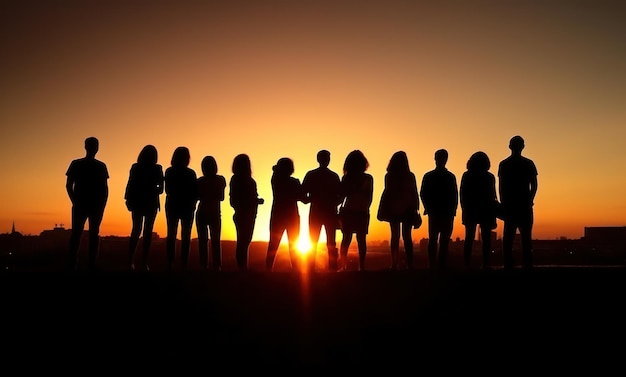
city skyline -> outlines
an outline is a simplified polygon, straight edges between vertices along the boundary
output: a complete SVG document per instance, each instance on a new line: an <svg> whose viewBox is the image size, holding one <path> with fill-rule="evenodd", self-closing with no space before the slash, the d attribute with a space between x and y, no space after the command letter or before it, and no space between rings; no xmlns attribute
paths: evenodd
<svg viewBox="0 0 626 377"><path fill-rule="evenodd" d="M623 267L626 263L626 227L593 228L587 227L583 238L573 239L533 240L533 252L534 266L541 268L570 267ZM71 231L59 226L52 229L43 231L38 235L21 235L17 230L12 233L0 233L0 269L20 271L57 271L65 269L67 261L67 247ZM101 238L98 262L103 271L123 271L128 269L128 248L130 240L128 236L106 236ZM389 240L368 240L367 269L373 271L388 270L390 258ZM154 237L149 257L150 271L166 271L166 238ZM265 257L268 241L252 241L249 252L250 269L265 270ZM450 244L449 267L455 271L463 271L468 268L463 263L464 239L453 239ZM236 240L222 240L221 244L222 266L225 271L238 271L235 261ZM428 238L414 239L416 269L427 269L429 264L427 258ZM490 269L502 269L502 240L493 231ZM290 259L286 243L279 247L277 258L277 271L291 271ZM192 271L201 270L198 239L194 237L191 241L190 267ZM327 271L328 256L325 247L318 248L315 262L316 270L322 272ZM479 236L474 242L471 260L472 270L481 266L481 240ZM87 235L84 233L79 260L84 264L87 251ZM358 255L355 244L351 246L348 258L354 269ZM519 263L521 254L521 243L518 237L514 243L514 257ZM298 260L304 261L311 257L310 250L298 249ZM404 254L399 259L401 269L406 268Z"/></svg>
<svg viewBox="0 0 626 377"><path fill-rule="evenodd" d="M626 226L599 226L595 227L589 226L584 226L581 237L572 238L565 236L560 236L552 238L541 238L533 237L533 240L541 241L562 240L581 240L589 237L587 233L592 232L594 240L601 240L603 236L608 234L610 239L614 242L615 234L622 232L626 235ZM56 223L52 228L44 229L35 233L22 233L17 226L13 223L9 232L0 232L0 235L8 235L18 233L23 236L37 236L54 231L65 231L69 233L72 227L65 227L65 223ZM368 239L367 243L379 244L389 242L388 238L380 239ZM123 234L121 235L108 235L100 237L130 238L129 234ZM501 239L502 233L493 229L492 234L497 240ZM153 230L153 237L160 239L166 239L165 235L162 235ZM428 240L427 234L423 237L418 239L413 237L413 242L418 243L422 240ZM228 239L223 237L220 241L231 242L236 242L236 238ZM465 239L461 237L452 237L451 240L456 241L461 241ZM478 229L475 236L479 242L481 236L480 231ZM280 242L282 246L287 245L285 236ZM257 239L256 242L266 242L269 240ZM514 236L519 243L519 233ZM88 237L86 229L82 237ZM323 241L318 248L324 249ZM309 243L301 244L303 246L310 247ZM340 230L337 230L339 238L341 238ZM177 235L177 240L180 240L180 235ZM197 241L195 236L191 239Z"/></svg>

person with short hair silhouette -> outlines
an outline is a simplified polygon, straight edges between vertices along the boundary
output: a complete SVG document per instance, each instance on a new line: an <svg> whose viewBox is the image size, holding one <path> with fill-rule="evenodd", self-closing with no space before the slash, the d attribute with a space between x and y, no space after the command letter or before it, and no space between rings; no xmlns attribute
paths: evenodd
<svg viewBox="0 0 626 377"><path fill-rule="evenodd" d="M501 201L504 220L503 239L503 268L508 269L514 268L513 251L513 242L518 228L521 237L522 251L522 267L529 269L533 267L532 248L532 230L534 219L533 207L538 185L537 177L538 173L534 161L521 155L525 145L524 139L518 135L511 138L509 144L511 155L500 162L498 172L500 201Z"/></svg>
<svg viewBox="0 0 626 377"><path fill-rule="evenodd" d="M87 137L84 142L84 146L86 153L85 157L73 160L66 171L66 190L72 203L72 225L69 249L69 261L68 268L74 271L77 267L79 248L85 224L88 220L89 236L89 246L88 265L90 270L95 270L99 250L100 236L100 228L108 198L109 191L108 186L109 173L105 163L94 158L99 150L99 140L95 137Z"/></svg>
<svg viewBox="0 0 626 377"><path fill-rule="evenodd" d="M308 222L309 235L311 242L310 269L314 271L318 244L322 226L325 230L326 240L326 245L328 256L328 269L332 271L337 271L338 255L338 250L336 244L336 233L338 226L338 217L337 210L341 200L340 196L341 182L339 175L328 168L330 162L331 154L328 150L320 150L317 154L318 167L306 173L302 183L303 188L310 204Z"/></svg>
<svg viewBox="0 0 626 377"><path fill-rule="evenodd" d="M136 162L132 164L129 174L124 197L127 209L131 212L132 224L129 245L129 266L130 270L135 270L134 258L136 249L143 229L142 250L142 265L144 270L149 270L149 254L151 246L153 228L157 214L160 209L160 196L164 191L164 175L162 165L158 164L158 151L154 145L146 145L140 152Z"/></svg>
<svg viewBox="0 0 626 377"><path fill-rule="evenodd" d="M181 270L186 271L188 267L188 262L190 250L191 234L198 196L197 183L197 176L194 170L189 168L190 158L190 152L188 148L183 146L179 146L174 150L171 161L171 166L166 169L165 174L165 188L166 198L165 207L167 226L166 248L167 256L167 267L171 272L174 268L176 250L176 239L178 232L179 222L181 227Z"/></svg>
<svg viewBox="0 0 626 377"><path fill-rule="evenodd" d="M347 261L349 248L351 243L353 234L356 234L356 239L358 247L359 263L359 271L364 271L366 258L367 249L366 238L369 230L370 214L370 207L372 203L373 195L373 176L366 172L369 167L369 162L361 150L353 150L347 156L344 162L343 169L343 175L341 179L341 199L342 203L340 211L341 219L341 228L343 236L340 247L340 256L339 265L341 270L346 271L348 267Z"/></svg>
<svg viewBox="0 0 626 377"><path fill-rule="evenodd" d="M294 172L294 167L293 160L286 157L279 159L273 167L273 173L271 179L271 183L273 195L273 200L271 210L269 228L269 240L267 248L266 261L266 270L272 271L275 259L283 234L286 233L288 242L288 250L292 269L296 269L299 265L296 247L300 233L300 217L298 207L298 201L303 202L308 202L306 196L299 179L292 176Z"/></svg>
<svg viewBox="0 0 626 377"><path fill-rule="evenodd" d="M198 247L201 267L205 270L209 270L209 234L210 236L211 268L215 271L220 271L222 259L221 252L221 203L225 197L225 193L226 181L224 176L218 174L218 168L216 160L213 156L205 156L201 163L201 167L203 175L197 179L199 199L196 215L196 225L198 237Z"/></svg>
<svg viewBox="0 0 626 377"><path fill-rule="evenodd" d="M488 156L485 152L479 151L471 155L466 165L467 170L463 173L460 184L459 193L462 212L462 222L465 227L464 254L464 266L470 268L475 235L479 225L482 243L482 269L490 269L491 243L491 231L497 227L496 216L498 204L495 185L495 176L489 171L491 164Z"/></svg>
<svg viewBox="0 0 626 377"><path fill-rule="evenodd" d="M419 198L415 174L410 170L408 157L405 151L397 151L392 155L386 168L385 181L377 215L377 220L388 222L390 226L391 237L390 241L391 265L391 270L398 270L399 243L401 234L406 257L407 269L413 269L413 247L412 232L419 209Z"/></svg>
<svg viewBox="0 0 626 377"><path fill-rule="evenodd" d="M450 238L453 230L453 225L458 205L458 189L455 175L446 168L448 157L448 152L444 149L440 149L435 152L434 156L436 167L432 170L424 174L420 191L422 202L424 206L424 215L428 215L428 260L430 269L435 269L437 265L440 270L444 270L447 266L447 262Z"/></svg>
<svg viewBox="0 0 626 377"><path fill-rule="evenodd" d="M236 250L235 255L238 268L241 272L248 270L248 259L249 247L251 243L259 205L264 203L264 199L258 196L257 184L252 175L251 161L247 154L239 154L234 158L232 166L232 175L229 185L230 190L229 195L230 206L234 209L233 219L236 230Z"/></svg>

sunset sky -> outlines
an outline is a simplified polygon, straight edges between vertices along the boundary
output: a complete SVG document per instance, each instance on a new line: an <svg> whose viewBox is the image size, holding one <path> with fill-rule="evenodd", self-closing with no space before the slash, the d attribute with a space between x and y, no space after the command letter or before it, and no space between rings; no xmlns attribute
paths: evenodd
<svg viewBox="0 0 626 377"><path fill-rule="evenodd" d="M267 202L260 207L254 240L267 240L272 197L270 181L272 167L281 156L293 158L296 178L302 179L307 170L317 167L316 152L321 149L331 150L331 168L341 175L344 158L352 150L361 149L369 160L375 186L369 241L389 239L389 226L374 219L388 161L394 151L405 150L420 185L423 174L434 167L433 153L441 147L450 151L448 166L459 182L469 156L480 149L489 155L495 175L499 161L509 156L508 140L517 133L526 139L525 155L536 162L540 187L535 202L534 238L582 238L585 226L626 226L626 1L395 1L184 1L2 1L0 11L0 172L0 233L10 232L13 223L22 234L37 234L60 223L69 229L71 204L65 190L65 172L72 159L84 157L83 139L93 135L101 141L97 157L108 165L110 195L100 234L128 236L132 221L122 199L130 168L144 144L155 144L165 170L176 147L187 146L191 152L191 167L199 174L202 157L215 156L220 174L230 181L232 160L238 153L249 153L260 196ZM234 240L232 211L227 198L223 205L223 240ZM165 237L165 212L158 214L155 231ZM464 238L459 207L453 237ZM427 222L413 234L415 241L427 236ZM305 233L307 205L300 205Z"/></svg>

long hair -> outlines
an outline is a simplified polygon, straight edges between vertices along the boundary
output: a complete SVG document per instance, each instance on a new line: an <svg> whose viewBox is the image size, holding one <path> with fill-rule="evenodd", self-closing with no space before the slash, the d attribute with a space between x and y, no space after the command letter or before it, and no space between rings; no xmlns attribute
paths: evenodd
<svg viewBox="0 0 626 377"><path fill-rule="evenodd" d="M389 173L405 173L410 171L409 166L408 158L406 152L402 151L397 151L391 157L386 170Z"/></svg>
<svg viewBox="0 0 626 377"><path fill-rule="evenodd" d="M190 159L190 153L188 148L183 146L178 146L173 153L171 161L171 166L175 166L186 167L189 165Z"/></svg>
<svg viewBox="0 0 626 377"><path fill-rule="evenodd" d="M358 150L352 150L347 156L344 162L343 170L344 174L362 173L366 171L369 167L369 163L362 151Z"/></svg>
<svg viewBox="0 0 626 377"><path fill-rule="evenodd" d="M145 145L140 152L137 159L137 163L144 165L153 165L157 163L158 159L158 153L156 147L153 145Z"/></svg>

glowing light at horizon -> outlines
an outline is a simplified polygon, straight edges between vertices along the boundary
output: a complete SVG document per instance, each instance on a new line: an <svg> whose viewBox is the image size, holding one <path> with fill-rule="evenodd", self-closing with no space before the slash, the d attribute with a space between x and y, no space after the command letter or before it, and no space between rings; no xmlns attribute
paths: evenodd
<svg viewBox="0 0 626 377"><path fill-rule="evenodd" d="M300 255L308 255L311 251L312 244L310 238L305 234L301 234L298 241L296 246L297 250Z"/></svg>

